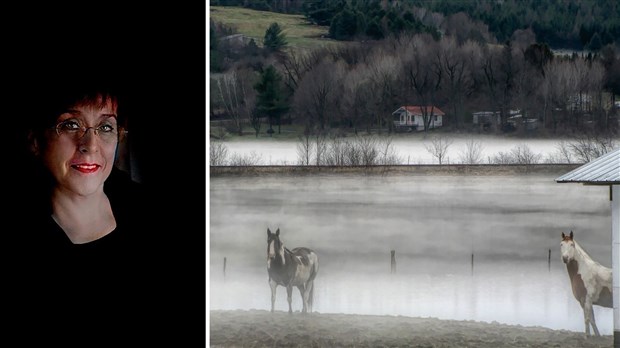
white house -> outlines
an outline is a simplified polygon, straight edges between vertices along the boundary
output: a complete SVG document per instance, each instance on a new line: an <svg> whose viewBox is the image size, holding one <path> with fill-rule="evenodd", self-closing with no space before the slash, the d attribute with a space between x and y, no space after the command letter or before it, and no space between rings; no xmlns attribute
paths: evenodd
<svg viewBox="0 0 620 348"><path fill-rule="evenodd" d="M436 128L442 126L443 117L445 113L435 106L402 106L392 113L395 127L402 130L413 130L424 131L424 116L426 115L430 121L429 124L429 128Z"/></svg>

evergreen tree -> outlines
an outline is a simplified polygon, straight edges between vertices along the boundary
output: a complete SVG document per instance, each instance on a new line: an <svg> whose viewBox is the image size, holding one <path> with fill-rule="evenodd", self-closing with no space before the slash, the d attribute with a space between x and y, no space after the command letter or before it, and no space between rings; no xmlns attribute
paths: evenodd
<svg viewBox="0 0 620 348"><path fill-rule="evenodd" d="M384 38L384 34L380 24L378 20L375 17L369 24L366 30L366 35L373 39L378 39L376 40L382 39Z"/></svg>
<svg viewBox="0 0 620 348"><path fill-rule="evenodd" d="M357 33L358 29L357 22L358 18L356 13L347 8L336 15L333 19L331 23L329 31L330 35L333 39L340 40L352 40Z"/></svg>
<svg viewBox="0 0 620 348"><path fill-rule="evenodd" d="M328 26L332 20L334 16L344 8L346 4L344 0L306 0L303 4L303 12L306 17L313 23L324 26Z"/></svg>
<svg viewBox="0 0 620 348"><path fill-rule="evenodd" d="M273 51L279 51L287 45L286 37L278 23L274 22L269 27L266 31L264 37L264 47L269 49Z"/></svg>
<svg viewBox="0 0 620 348"><path fill-rule="evenodd" d="M217 72L221 71L220 60L220 53L218 49L218 38L214 26L213 22L211 22L210 27L210 52L209 56L210 60L210 71Z"/></svg>
<svg viewBox="0 0 620 348"><path fill-rule="evenodd" d="M601 38L599 34L598 33L594 33L588 45L588 48L592 51L599 51L603 46Z"/></svg>
<svg viewBox="0 0 620 348"><path fill-rule="evenodd" d="M258 113L262 116L267 116L269 121L269 128L268 133L273 134L273 123L277 121L278 127L278 133L280 133L281 117L284 114L289 110L289 106L286 100L282 85L282 77L272 64L262 72L259 80L254 86L254 88L257 92L257 100L256 105Z"/></svg>

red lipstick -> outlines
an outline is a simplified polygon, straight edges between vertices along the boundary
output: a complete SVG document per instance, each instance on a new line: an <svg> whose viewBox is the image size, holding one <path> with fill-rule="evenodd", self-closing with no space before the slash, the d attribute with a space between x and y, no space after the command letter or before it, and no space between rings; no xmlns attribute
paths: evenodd
<svg viewBox="0 0 620 348"><path fill-rule="evenodd" d="M79 163L81 164L75 164L71 165L72 168L87 174L96 172L100 167L99 165L95 164L83 163Z"/></svg>

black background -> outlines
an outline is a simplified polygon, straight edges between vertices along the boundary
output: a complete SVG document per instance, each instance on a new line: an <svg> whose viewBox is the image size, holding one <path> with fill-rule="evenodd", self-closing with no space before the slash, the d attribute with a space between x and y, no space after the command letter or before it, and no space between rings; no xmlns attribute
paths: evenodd
<svg viewBox="0 0 620 348"><path fill-rule="evenodd" d="M138 167L142 183L157 193L163 206L153 215L170 236L170 250L177 261L178 277L170 287L176 289L184 313L178 313L179 341L193 342L192 346L204 346L205 334L206 260L206 196L206 98L206 3L201 1L179 3L168 2L103 2L54 2L1 5L1 64L4 103L2 107L4 130L3 169L5 200L10 206L11 194L19 194L20 186L29 184L21 181L20 162L23 155L20 121L37 100L30 99L27 91L34 86L51 86L55 83L71 83L70 74L100 74L108 77L112 74L122 82L126 91L127 109L130 114L130 130L132 155ZM10 216L5 221L10 222L22 217Z"/></svg>

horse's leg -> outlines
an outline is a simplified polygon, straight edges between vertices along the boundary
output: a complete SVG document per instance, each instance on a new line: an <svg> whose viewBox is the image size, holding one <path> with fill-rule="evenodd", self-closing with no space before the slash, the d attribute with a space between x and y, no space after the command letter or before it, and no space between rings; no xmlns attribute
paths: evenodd
<svg viewBox="0 0 620 348"><path fill-rule="evenodd" d="M287 299L289 307L289 314L292 314L292 286L288 285L290 286L285 287L287 288Z"/></svg>
<svg viewBox="0 0 620 348"><path fill-rule="evenodd" d="M303 285L299 285L298 287L302 300L303 305L302 308L302 313L307 313L308 296L307 291L307 287Z"/></svg>
<svg viewBox="0 0 620 348"><path fill-rule="evenodd" d="M592 311L592 303L590 299L586 297L586 298L582 307L584 315L585 331L586 336L590 336L590 327Z"/></svg>
<svg viewBox="0 0 620 348"><path fill-rule="evenodd" d="M271 279L270 278L269 283L271 290L271 311L273 314L274 310L274 306L276 297L276 293L277 283Z"/></svg>
<svg viewBox="0 0 620 348"><path fill-rule="evenodd" d="M596 324L593 308L593 306L591 306L590 322L594 332L595 336L600 336L600 334Z"/></svg>

